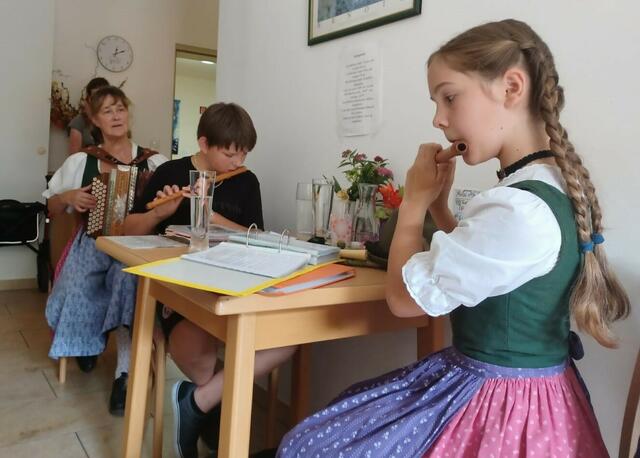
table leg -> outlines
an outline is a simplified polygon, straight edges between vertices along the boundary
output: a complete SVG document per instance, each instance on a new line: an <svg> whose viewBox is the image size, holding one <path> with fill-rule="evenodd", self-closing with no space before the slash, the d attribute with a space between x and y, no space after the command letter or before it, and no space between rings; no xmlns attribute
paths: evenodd
<svg viewBox="0 0 640 458"><path fill-rule="evenodd" d="M220 443L218 454L220 458L248 457L249 448L255 355L255 330L256 318L254 313L228 316L227 325L227 332L222 403L222 413L220 437Z"/></svg>
<svg viewBox="0 0 640 458"><path fill-rule="evenodd" d="M155 308L156 301L150 294L149 290L151 280L147 278L140 278L138 286L132 345L132 356L130 370L130 379L128 385L125 414L125 425L123 445L123 456L127 458L136 458L140 456L144 429L144 425L152 343Z"/></svg>
<svg viewBox="0 0 640 458"><path fill-rule="evenodd" d="M445 317L430 318L428 326L417 328L417 358L422 359L432 353L439 351L445 347L445 336L447 321Z"/></svg>
<svg viewBox="0 0 640 458"><path fill-rule="evenodd" d="M309 413L309 400L310 380L311 344L304 344L299 346L298 350L293 356L292 379L292 403L291 416L292 426L303 420Z"/></svg>

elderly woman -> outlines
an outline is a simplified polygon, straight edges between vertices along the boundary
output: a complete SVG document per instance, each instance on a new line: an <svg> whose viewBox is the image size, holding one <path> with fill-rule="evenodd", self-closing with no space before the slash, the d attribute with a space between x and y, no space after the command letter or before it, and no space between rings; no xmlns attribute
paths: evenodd
<svg viewBox="0 0 640 458"><path fill-rule="evenodd" d="M114 415L123 416L124 411L131 339L129 329L133 319L136 283L134 276L122 272L123 265L96 249L95 240L87 235L82 226L74 237L63 266L55 282L46 307L46 318L54 333L53 341L49 352L51 358L76 356L81 369L87 373L94 367L97 356L104 351L108 333L115 330L118 351L117 366L110 401L109 411ZM48 200L48 207L52 217L65 211L84 213L95 207L96 202L90 191L92 179L100 173L107 172L115 168L136 164L140 170L153 170L166 159L162 155L140 147L129 139L129 100L121 90L111 85L95 90L88 102L88 110L93 124L100 130L103 140L99 147L85 148L85 151L70 155L49 182L48 188L43 194Z"/></svg>

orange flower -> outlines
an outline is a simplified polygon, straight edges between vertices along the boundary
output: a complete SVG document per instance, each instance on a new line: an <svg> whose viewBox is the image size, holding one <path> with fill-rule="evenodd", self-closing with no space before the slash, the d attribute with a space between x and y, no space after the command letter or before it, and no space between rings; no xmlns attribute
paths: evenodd
<svg viewBox="0 0 640 458"><path fill-rule="evenodd" d="M384 207L394 209L399 207L402 201L403 193L402 187L395 189L393 183L389 182L389 183L379 186L378 190L383 197L383 201Z"/></svg>

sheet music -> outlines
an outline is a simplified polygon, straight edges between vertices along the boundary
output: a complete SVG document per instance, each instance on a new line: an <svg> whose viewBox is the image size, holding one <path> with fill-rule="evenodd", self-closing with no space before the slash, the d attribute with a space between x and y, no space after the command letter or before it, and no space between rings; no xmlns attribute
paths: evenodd
<svg viewBox="0 0 640 458"><path fill-rule="evenodd" d="M183 259L207 264L243 272L275 278L286 276L307 265L310 259L310 255L306 254L281 251L260 247L223 242L214 247L200 252L183 255Z"/></svg>
<svg viewBox="0 0 640 458"><path fill-rule="evenodd" d="M106 238L130 249L149 249L154 248L177 247L184 247L184 244L158 235L146 235L142 236L107 236Z"/></svg>

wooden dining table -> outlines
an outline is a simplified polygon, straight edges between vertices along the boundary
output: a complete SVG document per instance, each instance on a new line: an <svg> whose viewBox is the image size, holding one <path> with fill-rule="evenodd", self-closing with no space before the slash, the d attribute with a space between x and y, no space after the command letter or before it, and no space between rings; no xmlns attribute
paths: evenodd
<svg viewBox="0 0 640 458"><path fill-rule="evenodd" d="M266 296L258 293L242 297L226 296L142 277L139 280L133 331L132 357L125 415L125 425L123 441L123 457L140 457L144 428L156 301L167 305L226 344L222 402L222 413L218 457L248 457L255 351L293 345L301 346L294 357L292 391L292 417L295 422L309 415L309 368L310 360L309 343L417 328L417 356L422 357L444 347L444 325L442 321L424 316L413 318L398 318L390 312L385 301L386 271L368 268L357 268L354 278L318 288L281 296ZM124 246L112 237L100 237L97 241L97 248L129 266L137 265L177 256L185 252L187 247L173 248L133 249Z"/></svg>

